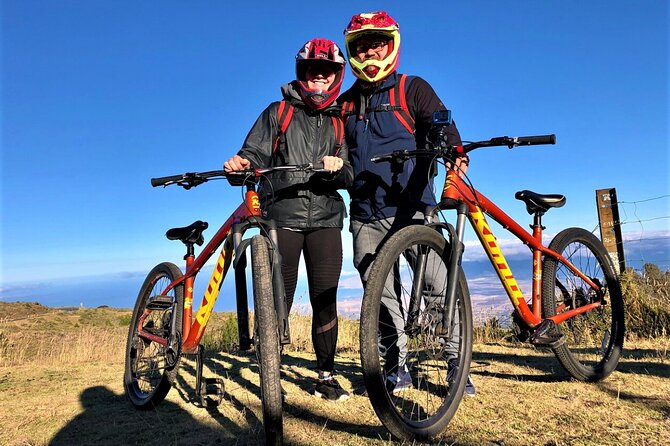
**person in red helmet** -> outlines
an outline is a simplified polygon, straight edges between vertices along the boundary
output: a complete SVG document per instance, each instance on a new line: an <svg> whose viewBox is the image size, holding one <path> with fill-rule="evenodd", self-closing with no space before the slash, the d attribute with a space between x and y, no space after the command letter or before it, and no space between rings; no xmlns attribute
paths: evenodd
<svg viewBox="0 0 670 446"><path fill-rule="evenodd" d="M334 377L334 361L338 332L336 296L342 264L341 230L346 211L343 199L337 191L351 186L353 177L338 107L334 103L339 93L343 78L345 61L338 46L330 40L318 38L306 42L296 55L296 79L281 88L283 101L271 103L261 114L251 129L240 151L224 163L224 170L230 171L273 166L322 162L328 173L282 172L271 174L267 183L261 185L259 192L264 217L274 220L278 228L278 247L282 260L282 269L289 312L292 304L297 282L299 259L303 253L308 279L310 301L313 311L312 336L317 362L318 374L314 394L329 400L342 400L350 397Z"/></svg>
<svg viewBox="0 0 670 446"><path fill-rule="evenodd" d="M346 50L351 70L358 80L337 100L342 106L350 161L353 167L354 181L350 190L350 229L353 235L354 249L354 262L365 288L371 266L382 244L397 231L411 224L423 224L425 208L436 204L433 192L434 165L424 158L392 166L387 163L371 163L370 158L398 150L423 149L428 141L434 112L447 110L431 86L422 78L398 73L400 49L400 27L396 20L383 11L358 14L352 17L344 32ZM404 331L405 323L394 290L394 278L389 276L382 297L383 313L391 320L384 321L384 327L398 332L381 335L380 351L386 351L385 370L388 385L396 395L413 387L412 378L407 365L408 338ZM446 340L445 361L449 363L448 382L454 376L458 339ZM455 123L446 126L447 144L461 146L461 139ZM465 394L475 396L475 388L469 377ZM464 172L466 163L459 161Z"/></svg>

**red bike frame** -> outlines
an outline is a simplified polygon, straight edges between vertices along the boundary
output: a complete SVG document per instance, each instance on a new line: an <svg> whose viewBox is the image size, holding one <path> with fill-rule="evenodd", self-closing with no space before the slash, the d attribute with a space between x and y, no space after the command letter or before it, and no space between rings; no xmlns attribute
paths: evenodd
<svg viewBox="0 0 670 446"><path fill-rule="evenodd" d="M542 275L542 256L549 256L555 259L567 267L601 295L602 291L600 287L580 271L568 260L554 251L549 249L542 244L542 225L534 225L532 235L524 229L484 195L468 186L454 166L450 166L447 170L442 196L442 200L456 201L465 203L468 207L468 218L500 280L507 293L508 297L520 316L529 327L534 328L542 321L541 313ZM487 222L484 214L488 215L519 239L530 248L533 256L532 285L532 299L531 308L527 304L523 294ZM573 317L601 306L601 302L596 302L549 317L554 323L559 324Z"/></svg>
<svg viewBox="0 0 670 446"><path fill-rule="evenodd" d="M232 237L232 230L234 225L248 219L261 217L261 212L259 198L255 190L247 190L244 201L223 224L198 256L189 255L185 256L186 264L186 270L184 275L168 285L161 295L165 295L177 286L184 286L184 303L182 335L182 353L195 353L201 340L217 299L221 284L231 264L234 252ZM223 245L216 264L200 306L194 318L192 312L194 279L204 265L221 245ZM151 334L143 328L146 317L150 314L151 310L145 310L145 314L138 320L138 335L164 346L168 345L169 339Z"/></svg>

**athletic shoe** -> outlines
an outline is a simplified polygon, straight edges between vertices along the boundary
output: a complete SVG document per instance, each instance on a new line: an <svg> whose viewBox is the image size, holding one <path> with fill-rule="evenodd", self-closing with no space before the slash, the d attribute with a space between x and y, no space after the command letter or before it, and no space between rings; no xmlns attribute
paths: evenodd
<svg viewBox="0 0 670 446"><path fill-rule="evenodd" d="M330 401L342 401L348 399L350 396L348 392L344 390L334 377L331 377L327 379L317 379L316 386L315 385L314 395Z"/></svg>
<svg viewBox="0 0 670 446"><path fill-rule="evenodd" d="M406 390L411 389L413 386L411 375L409 371L408 372L406 368L402 368L398 374L394 373L388 376L387 380L392 393L395 395L399 394Z"/></svg>
<svg viewBox="0 0 670 446"><path fill-rule="evenodd" d="M455 361L449 361L448 364L449 369L447 375L447 382L451 385L457 376L458 366ZM470 375L468 375L464 393L467 396L472 397L476 396L476 389Z"/></svg>

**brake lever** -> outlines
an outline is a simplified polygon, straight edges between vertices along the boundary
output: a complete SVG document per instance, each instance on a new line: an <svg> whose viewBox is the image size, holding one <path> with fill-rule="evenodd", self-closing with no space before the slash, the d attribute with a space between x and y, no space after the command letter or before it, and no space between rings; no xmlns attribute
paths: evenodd
<svg viewBox="0 0 670 446"><path fill-rule="evenodd" d="M209 179L198 176L198 174L194 172L188 172L183 175L182 180L175 182L186 190L190 190L192 188L204 183Z"/></svg>

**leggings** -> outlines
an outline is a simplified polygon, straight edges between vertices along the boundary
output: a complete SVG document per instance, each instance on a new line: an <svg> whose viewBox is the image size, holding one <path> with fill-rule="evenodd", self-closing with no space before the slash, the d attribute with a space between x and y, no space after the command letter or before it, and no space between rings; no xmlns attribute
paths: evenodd
<svg viewBox="0 0 670 446"><path fill-rule="evenodd" d="M309 231L294 231L283 229L278 229L278 248L282 258L282 273L284 278L288 309L290 311L292 305L297 282L299 260L301 252L304 256L308 281L310 301L313 312L312 327L312 340L317 360L317 370L327 372L332 372L334 368L334 359L338 334L338 325L336 301L338 283L342 266L342 251L341 228L323 228Z"/></svg>

